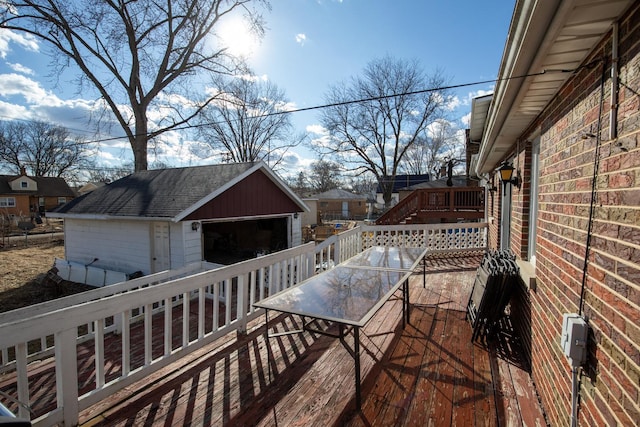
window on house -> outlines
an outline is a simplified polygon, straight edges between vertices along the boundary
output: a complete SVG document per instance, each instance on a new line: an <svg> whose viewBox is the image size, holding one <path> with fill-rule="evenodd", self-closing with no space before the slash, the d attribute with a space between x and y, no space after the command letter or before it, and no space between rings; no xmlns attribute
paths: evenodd
<svg viewBox="0 0 640 427"><path fill-rule="evenodd" d="M21 181L20 186L21 184L21 188L25 189L28 188L28 182L24 181Z"/></svg>
<svg viewBox="0 0 640 427"><path fill-rule="evenodd" d="M58 203L59 205L62 204L66 203L66 197L58 197Z"/></svg>
<svg viewBox="0 0 640 427"><path fill-rule="evenodd" d="M0 207L14 207L16 206L16 202L14 197L0 197Z"/></svg>

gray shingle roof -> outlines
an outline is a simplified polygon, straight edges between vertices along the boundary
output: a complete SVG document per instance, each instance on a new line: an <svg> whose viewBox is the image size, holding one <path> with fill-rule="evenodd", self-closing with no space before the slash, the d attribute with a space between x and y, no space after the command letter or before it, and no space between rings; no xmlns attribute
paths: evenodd
<svg viewBox="0 0 640 427"><path fill-rule="evenodd" d="M436 180L420 183L403 189L406 190L412 190L428 188L447 188L447 177L443 177ZM468 185L466 176L453 176L452 179L453 187L467 187Z"/></svg>
<svg viewBox="0 0 640 427"><path fill-rule="evenodd" d="M333 189L317 194L312 197L318 199L333 200L365 200L366 196L355 194L345 190L341 189Z"/></svg>
<svg viewBox="0 0 640 427"><path fill-rule="evenodd" d="M240 176L256 165L254 162L216 165L142 171L134 173L77 198L59 208L54 212L64 214L120 216L131 217L165 217L172 218Z"/></svg>
<svg viewBox="0 0 640 427"><path fill-rule="evenodd" d="M18 175L0 175L0 194L30 194L35 196L50 197L76 197L73 191L63 178L55 177L38 177L28 176L28 178L36 182L37 186L37 191L33 191L19 190L15 191L11 189L10 182L21 177Z"/></svg>
<svg viewBox="0 0 640 427"><path fill-rule="evenodd" d="M396 175L394 179L393 187L392 192L397 193L401 189L429 181L431 179L429 174L424 174L420 175ZM382 193L382 187L379 182L376 191L378 193Z"/></svg>

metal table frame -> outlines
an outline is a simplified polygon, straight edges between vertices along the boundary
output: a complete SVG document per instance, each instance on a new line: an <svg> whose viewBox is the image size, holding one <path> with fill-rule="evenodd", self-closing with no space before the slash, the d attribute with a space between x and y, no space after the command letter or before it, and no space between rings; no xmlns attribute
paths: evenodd
<svg viewBox="0 0 640 427"><path fill-rule="evenodd" d="M418 265L425 257L427 250L418 249L419 254L409 267L391 267L367 265L357 265L356 260L361 262L364 256L366 264L367 253L383 247L372 247L331 269L314 276L293 287L282 291L252 305L257 308L265 309L265 339L267 343L267 361L269 378L271 378L271 352L268 344L269 338L300 333L307 331L339 339L343 346L354 359L355 369L356 409L360 411L362 402L361 389L360 348L360 330L381 307L398 289L402 287L402 312L403 330L410 321L410 301L408 280ZM376 271L381 273L390 272L403 273L401 278L386 294L381 297L359 321L354 321L270 306L269 300L287 293L312 280L317 280L338 267ZM269 334L269 311L276 311L282 313L299 315L302 319L302 329ZM309 326L317 320L325 320L337 324L339 329L338 335ZM354 341L353 350L343 338L351 331L353 331ZM426 267L422 261L423 286L426 282ZM392 250L395 248L382 248L386 250ZM305 319L311 319L308 323Z"/></svg>

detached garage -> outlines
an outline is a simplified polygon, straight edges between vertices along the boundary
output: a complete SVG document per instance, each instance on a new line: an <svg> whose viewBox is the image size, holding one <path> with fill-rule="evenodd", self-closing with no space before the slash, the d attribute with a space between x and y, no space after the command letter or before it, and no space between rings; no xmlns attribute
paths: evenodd
<svg viewBox="0 0 640 427"><path fill-rule="evenodd" d="M193 262L206 261L221 264L228 264L301 244L301 230L300 213L308 211L306 206L264 162L257 162L142 171L132 174L67 203L49 215L65 219L65 261L130 274L148 274L170 269L176 269Z"/></svg>

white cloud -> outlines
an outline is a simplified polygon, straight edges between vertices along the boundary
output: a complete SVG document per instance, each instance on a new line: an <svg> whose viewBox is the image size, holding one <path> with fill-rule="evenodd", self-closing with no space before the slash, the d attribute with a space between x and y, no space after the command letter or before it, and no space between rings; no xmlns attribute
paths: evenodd
<svg viewBox="0 0 640 427"><path fill-rule="evenodd" d="M470 122L471 112L468 113L461 117L461 121L465 127L465 128L469 128L470 126Z"/></svg>
<svg viewBox="0 0 640 427"><path fill-rule="evenodd" d="M53 93L42 88L39 83L23 75L11 73L12 74L0 74L0 99L0 115L2 119L40 120L62 126L81 137L91 140L98 140L107 139L100 144L111 147L128 146L128 142L122 139L112 140L113 137L123 137L123 133L113 119L110 123L103 121L102 129L107 130L107 134L97 135L90 126L92 117L100 116L106 106L99 100L89 100L78 98L67 100L60 99ZM121 111L126 111L127 106L121 106ZM116 132L110 133L109 124Z"/></svg>
<svg viewBox="0 0 640 427"><path fill-rule="evenodd" d="M461 106L461 102L459 98L456 96L452 96L447 99L447 101L445 107L448 111L453 111L457 109L457 108Z"/></svg>
<svg viewBox="0 0 640 427"><path fill-rule="evenodd" d="M199 141L183 139L184 134L177 131L170 131L162 134L149 147L149 162L158 161L173 166L190 166L207 163L206 159L198 155L198 153L202 154L202 149L198 150L198 147L204 145Z"/></svg>
<svg viewBox="0 0 640 427"><path fill-rule="evenodd" d="M231 77L249 81L260 82L260 81L265 82L269 80L267 75L265 74L260 75L248 74L244 74L240 75L233 76Z"/></svg>
<svg viewBox="0 0 640 427"><path fill-rule="evenodd" d="M283 103L282 102L277 104L276 106L276 110L279 111L294 111L298 108L296 103L291 101Z"/></svg>
<svg viewBox="0 0 640 427"><path fill-rule="evenodd" d="M18 63L8 63L7 65L16 72L28 75L34 75L34 71L31 69Z"/></svg>
<svg viewBox="0 0 640 427"><path fill-rule="evenodd" d="M15 43L27 50L35 52L39 52L39 47L37 39L33 36L28 34L17 33L13 31L7 30L0 30L0 57L5 59L7 53L11 51L10 43Z"/></svg>
<svg viewBox="0 0 640 427"><path fill-rule="evenodd" d="M314 125L309 125L305 128L308 133L325 136L328 135L328 131L324 127L319 124L312 124Z"/></svg>
<svg viewBox="0 0 640 427"><path fill-rule="evenodd" d="M306 42L307 38L306 34L302 33L298 33L297 35L296 33L295 39L296 43L301 44L299 45L304 46L305 42Z"/></svg>
<svg viewBox="0 0 640 427"><path fill-rule="evenodd" d="M494 91L494 87L496 86L491 86L491 89L487 90L482 89L468 93L467 97L463 100L462 105L470 105L472 100L477 97L479 97L492 94Z"/></svg>
<svg viewBox="0 0 640 427"><path fill-rule="evenodd" d="M15 96L22 96L26 100L28 104L55 104L60 102L59 98L50 92L48 92L41 87L39 83L23 75L13 73L0 75L0 96L6 97Z"/></svg>
<svg viewBox="0 0 640 427"><path fill-rule="evenodd" d="M23 106L0 101L0 118L4 120L7 119L30 119L30 113L28 109Z"/></svg>

